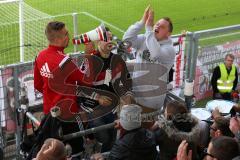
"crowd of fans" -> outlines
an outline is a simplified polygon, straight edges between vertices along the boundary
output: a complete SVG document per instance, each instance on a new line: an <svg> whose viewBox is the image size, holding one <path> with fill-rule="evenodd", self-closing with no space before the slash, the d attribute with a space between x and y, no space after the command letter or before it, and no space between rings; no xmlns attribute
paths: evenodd
<svg viewBox="0 0 240 160"><path fill-rule="evenodd" d="M186 105L176 101L171 101L164 105L165 91L159 91L159 95L154 95L148 99L145 96L141 104L136 101L132 92L131 87L127 82L131 82L130 74L128 72L123 76L118 76L119 69L126 68L124 61L120 63L112 63L120 57L111 52L112 42L112 33L107 29L107 39L98 41L94 45L92 41L86 45L87 54L93 55L103 62L102 67L94 66L101 69L97 77L94 77L94 83L87 84L83 81L89 73L88 68L91 64L90 62L83 63L79 68L80 69L70 73L70 77L64 79L63 86L67 83L74 85L86 86L94 89L106 91L119 97L120 108L117 112L109 112L88 122L79 120L76 122L58 122L53 118L49 117L52 108L57 106L61 109L65 109L71 105L73 112L78 110L78 104L81 110L85 111L83 116L90 118L90 113L96 108L101 107L105 108L116 101L106 96L92 92L89 94L81 93L79 97L69 94L69 90L64 88L54 88L57 83L50 80L55 78L53 72L60 73L72 60L64 54L64 48L68 47L69 37L68 32L63 22L50 22L46 29L46 34L50 44L48 48L40 52L35 62L34 83L36 89L43 93L43 105L45 116L45 121L41 123L38 139L39 144L31 154L31 158L38 160L78 160L83 159L102 160L104 159L115 160L199 160L203 159L210 160L235 160L240 159L239 155L240 129L240 119L235 115L230 118L222 117L218 110L213 111L212 117L212 121L201 121L191 114ZM124 35L123 39L131 41L134 48L136 48L136 62L143 63L160 64L166 67L167 74L174 62L175 53L170 36L174 27L169 17L161 18L154 26L154 11L149 7L147 7L141 20L130 26ZM63 140L53 136L52 132L59 132L52 129L61 126L63 134L67 134L79 131L79 125L85 129L101 126L112 122L116 123L114 129L108 129L83 137L78 137L68 141ZM156 112L163 108L165 113L157 115L148 122L142 117L148 113L145 108L150 108ZM61 117L67 119L73 115L63 111ZM90 148L95 148L92 155L86 155L86 151ZM146 30L146 34L138 34L144 26ZM66 98L74 103L66 104L62 102ZM238 105L232 108L237 112L240 108ZM122 81L115 86L116 81L119 77ZM83 36L81 40L85 40L90 37ZM221 83L219 89L226 90L221 88L225 85ZM161 78L166 81L167 75ZM99 143L101 149L96 149ZM120 88L116 90L118 86L125 86ZM228 87L234 83L231 81ZM235 76L235 69L232 75ZM56 71L56 67L61 69ZM155 77L147 77L151 79Z"/></svg>
<svg viewBox="0 0 240 160"><path fill-rule="evenodd" d="M91 154L91 159L96 160L108 159L113 160L158 160L156 159L165 160L190 160L194 159L198 160L202 159L211 160L236 160L240 159L239 149L240 135L240 118L237 117L227 118L220 116L214 117L212 124L204 122L207 128L202 128L200 124L201 122L188 112L186 106L176 101L174 101L167 104L164 116L157 121L155 123L150 129L143 128L141 124L141 116L142 110L140 106L134 105L124 105L120 113L120 120L115 122L116 124L115 128L119 131L119 135L113 146L110 150L108 156L105 156L100 153ZM61 141L51 138L45 141L35 160L64 160L68 158L69 149ZM208 131L205 137L201 137L201 130ZM204 146L202 143L202 139L208 138L208 142Z"/></svg>

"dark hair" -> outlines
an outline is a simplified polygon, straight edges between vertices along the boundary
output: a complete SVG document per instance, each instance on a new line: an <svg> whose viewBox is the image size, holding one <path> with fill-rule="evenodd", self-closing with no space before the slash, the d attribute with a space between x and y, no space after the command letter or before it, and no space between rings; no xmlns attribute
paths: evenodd
<svg viewBox="0 0 240 160"><path fill-rule="evenodd" d="M221 137L216 137L211 140L212 146L212 150L210 151L213 156L219 160L231 160L239 155L239 147L237 142L234 138L223 136L219 136Z"/></svg>
<svg viewBox="0 0 240 160"><path fill-rule="evenodd" d="M183 114L188 113L187 107L185 106L186 105L177 101L171 101L167 103L166 108L168 115L172 116L178 114Z"/></svg>
<svg viewBox="0 0 240 160"><path fill-rule="evenodd" d="M187 108L184 104L177 101L172 101L168 103L167 104L166 108L167 112L167 119L172 121L174 125L178 130L186 132L190 132L195 124L194 122L193 124L192 118L189 116Z"/></svg>
<svg viewBox="0 0 240 160"><path fill-rule="evenodd" d="M51 21L53 22L49 22L46 27L45 32L45 34L47 38L50 42L54 40L57 36L58 32L62 30L65 26L66 25L62 22L56 21Z"/></svg>
<svg viewBox="0 0 240 160"><path fill-rule="evenodd" d="M222 134L222 135L231 137L235 137L234 136L230 129L229 130L230 121L229 119L222 117L219 117L215 118L214 122L216 125L216 129L220 130Z"/></svg>
<svg viewBox="0 0 240 160"><path fill-rule="evenodd" d="M169 32L171 32L172 34L173 28L172 20L168 17L163 17L164 20L168 21L169 25Z"/></svg>

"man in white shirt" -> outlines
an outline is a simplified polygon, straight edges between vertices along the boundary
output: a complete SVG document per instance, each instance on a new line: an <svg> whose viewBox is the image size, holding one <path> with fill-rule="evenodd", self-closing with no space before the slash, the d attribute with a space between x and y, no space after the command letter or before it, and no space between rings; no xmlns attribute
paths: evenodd
<svg viewBox="0 0 240 160"><path fill-rule="evenodd" d="M141 94L136 94L135 93L137 102L141 105L146 106L153 109L160 109L163 105L166 94L167 88L167 78L169 70L173 66L175 58L175 52L172 41L170 37L173 29L173 26L170 18L166 17L158 20L154 26L154 14L153 10L147 7L141 20L130 26L123 36L123 40L131 41L132 47L137 50L136 59L136 63L134 66L134 71L144 71L148 70L150 72L143 76L137 73L133 75L133 87L136 86L142 85L139 89L137 86L134 90ZM139 32L145 27L145 34L139 34ZM141 78L142 82L139 83L139 79L134 82L135 77ZM144 92L149 92L146 94L142 94Z"/></svg>

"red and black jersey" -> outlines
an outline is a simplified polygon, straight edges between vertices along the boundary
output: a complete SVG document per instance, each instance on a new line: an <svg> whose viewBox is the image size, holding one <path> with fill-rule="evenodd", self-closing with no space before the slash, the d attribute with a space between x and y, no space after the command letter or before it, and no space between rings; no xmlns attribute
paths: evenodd
<svg viewBox="0 0 240 160"><path fill-rule="evenodd" d="M127 70L126 63L122 60L121 56L112 53L111 52L109 57L105 58L101 57L99 52L97 51L91 55L96 57L91 60L97 59L102 61L101 66L90 65L92 64L88 60L88 64L82 64L81 69L84 73L89 73L87 70L90 70L91 73L92 67L101 67L101 71L97 74L94 81L93 82L93 86L94 88L102 90L111 92L119 97L123 96L129 92L131 93L131 82L130 75ZM78 102L81 105L87 107L94 108L99 103L94 100L88 98L80 97L79 96Z"/></svg>

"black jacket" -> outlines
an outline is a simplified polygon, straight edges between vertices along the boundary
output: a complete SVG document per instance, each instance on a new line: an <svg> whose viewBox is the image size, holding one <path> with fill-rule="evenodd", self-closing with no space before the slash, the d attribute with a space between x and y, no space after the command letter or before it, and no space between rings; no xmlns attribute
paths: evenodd
<svg viewBox="0 0 240 160"><path fill-rule="evenodd" d="M31 160L36 157L37 154L41 148L44 143L45 140L49 138L53 138L61 140L63 140L61 136L61 134L65 135L79 131L79 127L77 123L73 122L65 122L61 121L57 118L52 117L50 113L46 115L41 122L40 126L39 126L35 141L34 140L32 148L26 160ZM67 143L71 145L72 149L72 154L75 154L83 151L84 150L83 145L83 138L81 137L77 137L69 140L64 141L64 143Z"/></svg>
<svg viewBox="0 0 240 160"><path fill-rule="evenodd" d="M38 129L37 134L33 143L33 145L26 160L31 160L36 157L37 153L39 152L41 148L44 143L45 140L49 138L53 138L60 139L59 134L59 132L58 132L61 127L59 126L61 126L60 122L57 118L53 118L50 113L45 116L44 117Z"/></svg>
<svg viewBox="0 0 240 160"><path fill-rule="evenodd" d="M152 132L147 130L143 128L139 128L131 131L128 131L125 135L115 142L114 146L110 152L109 159L112 160L156 160L157 156L156 144L154 140L154 136Z"/></svg>
<svg viewBox="0 0 240 160"><path fill-rule="evenodd" d="M214 69L211 81L212 88L214 93L219 93L218 89L217 88L217 81L221 76L220 67L218 66ZM233 90L235 90L237 86L238 80L238 76L237 67L236 69L235 78L233 88ZM227 70L228 74L229 74L231 70ZM234 64L233 66L235 67Z"/></svg>

